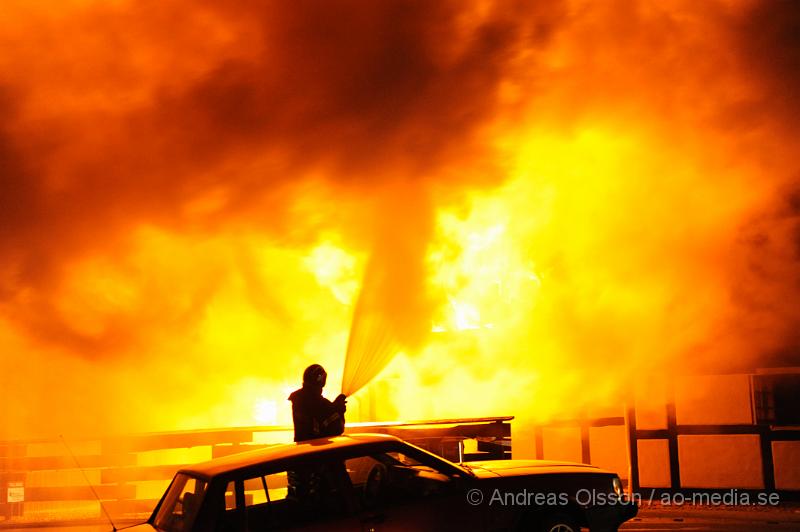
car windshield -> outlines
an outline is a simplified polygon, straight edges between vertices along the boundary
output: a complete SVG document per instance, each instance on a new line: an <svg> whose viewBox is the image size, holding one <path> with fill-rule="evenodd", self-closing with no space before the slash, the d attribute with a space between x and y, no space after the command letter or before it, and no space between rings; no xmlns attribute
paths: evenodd
<svg viewBox="0 0 800 532"><path fill-rule="evenodd" d="M393 460L402 465L412 467L419 466L423 465L419 461L407 455L400 452L389 452L384 455L389 457Z"/></svg>
<svg viewBox="0 0 800 532"><path fill-rule="evenodd" d="M178 473L164 497L156 515L153 524L157 529L167 532L181 532L190 530L202 503L206 490L207 485L205 481L195 478L183 473Z"/></svg>
<svg viewBox="0 0 800 532"><path fill-rule="evenodd" d="M474 476L471 468L463 467L463 465L455 464L441 457L406 442L404 442L402 451L386 453L393 459L403 465L417 469L428 469L442 473L448 476L459 475Z"/></svg>
<svg viewBox="0 0 800 532"><path fill-rule="evenodd" d="M420 472L438 473L442 472L428 464L423 463L405 454L397 452L389 452L375 457L375 459L382 462L388 466L393 467L399 466Z"/></svg>

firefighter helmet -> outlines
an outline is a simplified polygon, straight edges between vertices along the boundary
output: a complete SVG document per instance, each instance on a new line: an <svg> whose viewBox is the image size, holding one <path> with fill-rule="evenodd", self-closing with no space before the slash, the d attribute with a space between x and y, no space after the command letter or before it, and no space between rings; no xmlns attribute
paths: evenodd
<svg viewBox="0 0 800 532"><path fill-rule="evenodd" d="M318 364L313 364L305 369L303 376L303 385L313 385L321 387L324 387L326 382L327 374L323 367Z"/></svg>

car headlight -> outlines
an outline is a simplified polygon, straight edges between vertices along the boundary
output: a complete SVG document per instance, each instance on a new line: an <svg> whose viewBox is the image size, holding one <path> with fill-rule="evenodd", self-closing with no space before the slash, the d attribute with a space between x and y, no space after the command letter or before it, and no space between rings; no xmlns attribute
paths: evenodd
<svg viewBox="0 0 800 532"><path fill-rule="evenodd" d="M612 480L612 484L614 492L618 497L622 497L623 493L623 487L621 481L619 477L615 476Z"/></svg>

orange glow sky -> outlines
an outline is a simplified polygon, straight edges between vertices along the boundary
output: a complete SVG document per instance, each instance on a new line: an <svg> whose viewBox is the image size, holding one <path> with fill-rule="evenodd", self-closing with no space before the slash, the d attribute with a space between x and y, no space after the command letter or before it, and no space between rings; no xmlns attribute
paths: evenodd
<svg viewBox="0 0 800 532"><path fill-rule="evenodd" d="M380 265L386 282L373 304L394 329L399 351L380 376L351 401L351 417L390 419L512 414L526 422L573 416L584 408L616 404L637 374L740 370L762 365L800 365L800 174L796 125L800 117L800 13L790 2L721 1L613 2L578 1L307 1L262 3L252 1L4 0L0 39L0 438L285 423L290 419L286 394L298 386L303 367L316 361L329 368L330 395L338 394L351 320L368 259Z"/></svg>

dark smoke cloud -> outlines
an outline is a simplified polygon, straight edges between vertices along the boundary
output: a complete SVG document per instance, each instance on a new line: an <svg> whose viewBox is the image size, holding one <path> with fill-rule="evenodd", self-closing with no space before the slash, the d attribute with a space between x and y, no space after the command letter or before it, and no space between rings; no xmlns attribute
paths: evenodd
<svg viewBox="0 0 800 532"><path fill-rule="evenodd" d="M16 112L12 97L7 90L0 89L0 112L6 119L0 126L0 240L5 251L15 242L19 245L19 237L15 234L18 229L27 225L30 214L36 211L37 195L35 184L30 178L29 173L24 166L23 158L15 144L13 134L8 127L9 122L13 122Z"/></svg>
<svg viewBox="0 0 800 532"><path fill-rule="evenodd" d="M0 311L32 335L80 353L105 353L121 343L137 344L136 316L117 316L104 335L79 334L60 318L49 298L71 260L91 252L114 256L125 251L132 229L146 223L187 232L221 232L232 223L258 228L276 239L311 238L291 216L291 195L308 175L320 176L336 186L342 196L378 197L385 183L403 179L419 183L441 180L452 161L479 164L487 149L479 133L502 110L499 95L503 82L518 82L529 105L542 95L541 114L556 123L576 121L587 115L652 116L642 112L654 108L687 130L698 124L679 120L682 115L703 114L704 88L713 83L719 69L761 87L760 98L726 104L720 128L755 129L777 120L788 126L798 117L798 11L793 2L764 2L738 13L712 2L697 7L689 18L642 3L601 3L573 10L567 2L498 2L482 10L462 2L382 1L217 2L208 0L189 4L148 1L121 7L96 6L62 11L53 16L25 10L13 17L23 33L6 28L0 34L3 62L0 139L0 263ZM540 55L562 36L575 41L573 56L564 68L540 65ZM770 265L782 259L786 235L772 236L781 252L767 253L745 234L742 255ZM225 202L211 212L187 212L186 203L215 189L225 191ZM419 240L409 249L422 250L432 225L430 209L419 212ZM769 275L751 274L756 286L794 279L791 267ZM215 288L213 278L194 289L193 305L201 307ZM191 328L192 311L174 311L171 323ZM357 243L367 248L375 235L360 236ZM756 291L755 299L770 298L771 290ZM416 281L424 276L415 257ZM500 174L479 184L484 185L501 181Z"/></svg>
<svg viewBox="0 0 800 532"><path fill-rule="evenodd" d="M732 25L734 44L742 71L758 90L748 104L751 128L762 135L762 157L774 157L775 179L780 183L775 192L776 198L772 206L740 229L745 250L740 282L733 292L744 314L741 324L755 336L766 337L763 343L767 346L760 355L760 363L769 366L800 366L800 310L795 303L800 297L800 170L796 157L797 142L795 138L796 123L800 118L800 6L795 2L756 2ZM777 153L768 147L781 146Z"/></svg>
<svg viewBox="0 0 800 532"><path fill-rule="evenodd" d="M763 91L760 103L763 109L779 111L772 116L783 117L793 125L800 116L800 6L796 2L782 1L755 2L751 9L744 12L736 30L738 39L737 46L741 53L744 68L751 73L752 78L760 83Z"/></svg>
<svg viewBox="0 0 800 532"><path fill-rule="evenodd" d="M218 230L235 219L283 238L287 231L290 187L310 171L365 195L388 179L430 180L455 153L474 158L483 149L473 135L492 114L507 63L521 47L544 46L557 26L558 9L531 8L525 3L510 2L465 20L461 2L401 2L317 1L273 3L243 2L204 2L189 8L149 1L122 8L94 7L60 14L56 21L31 10L25 35L3 33L4 53L11 66L2 106L7 128L0 133L0 156L3 160L0 259L14 270L1 284L8 317L38 337L87 355L137 340L131 326L136 317L119 316L99 338L75 332L60 318L48 296L72 258L91 252L112 255L125 249L131 229L144 223L184 230ZM226 204L212 213L186 215L185 203L216 187L226 191ZM14 298L28 289L34 294L21 303ZM206 29L217 47L201 40ZM58 98L71 105L47 105ZM214 42L213 30L227 34Z"/></svg>
<svg viewBox="0 0 800 532"><path fill-rule="evenodd" d="M522 4L509 3L496 7L468 31L457 27L462 3L404 2L308 1L255 7L250 2L213 7L238 24L250 16L257 21L252 55L220 61L193 83L162 94L153 117L158 127L178 127L172 133L188 159L199 153L219 156L237 150L269 149L284 156L290 172L321 165L339 180L370 181L391 173L415 179L428 177L455 153L480 148L471 135L496 109L498 89L509 61L520 48L545 43L552 30L540 29L532 35L529 27L535 21L540 27L553 28L556 18L548 13L523 11Z"/></svg>

